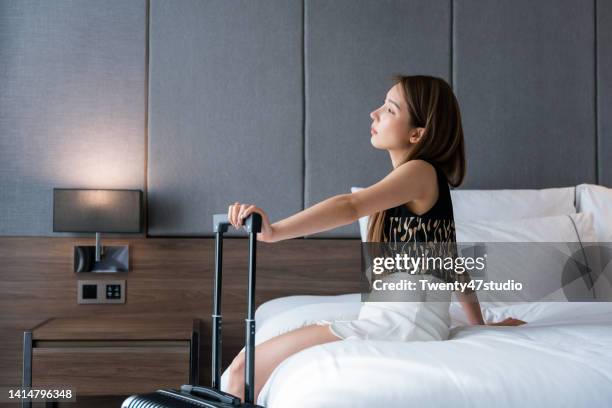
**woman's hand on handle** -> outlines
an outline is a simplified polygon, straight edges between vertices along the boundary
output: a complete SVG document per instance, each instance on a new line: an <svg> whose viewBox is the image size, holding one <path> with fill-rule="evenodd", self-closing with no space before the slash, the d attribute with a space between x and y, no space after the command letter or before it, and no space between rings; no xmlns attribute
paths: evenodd
<svg viewBox="0 0 612 408"><path fill-rule="evenodd" d="M251 213L255 212L260 214L262 218L261 232L257 234L257 240L264 242L274 242L274 231L269 221L269 219L265 211L253 204L243 204L236 202L228 207L228 221L237 229L242 228L244 221Z"/></svg>

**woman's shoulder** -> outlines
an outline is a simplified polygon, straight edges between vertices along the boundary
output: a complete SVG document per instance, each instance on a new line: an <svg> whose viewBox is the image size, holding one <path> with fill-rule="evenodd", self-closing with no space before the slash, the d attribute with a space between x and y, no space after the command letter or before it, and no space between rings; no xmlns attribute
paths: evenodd
<svg viewBox="0 0 612 408"><path fill-rule="evenodd" d="M432 176L432 181L440 178L440 171L438 167L432 162L426 159L411 159L400 165L397 170L403 168L399 171L405 171L410 173L410 175L425 179Z"/></svg>
<svg viewBox="0 0 612 408"><path fill-rule="evenodd" d="M433 170L437 173L441 172L439 165L433 161L429 159L420 158L418 159L412 159L407 162L412 162L424 168L428 168Z"/></svg>
<svg viewBox="0 0 612 408"><path fill-rule="evenodd" d="M405 162L402 166L406 165L410 167L411 171L415 171L421 173L424 177L428 174L435 175L438 180L443 173L438 165L434 162L430 160L426 159L418 158L420 159L411 159Z"/></svg>

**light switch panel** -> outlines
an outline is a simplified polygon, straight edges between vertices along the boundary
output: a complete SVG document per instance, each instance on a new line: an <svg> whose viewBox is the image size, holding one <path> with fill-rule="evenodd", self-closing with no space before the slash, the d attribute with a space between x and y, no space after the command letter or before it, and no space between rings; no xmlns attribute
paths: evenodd
<svg viewBox="0 0 612 408"><path fill-rule="evenodd" d="M77 300L78 304L120 304L125 303L126 293L126 280L79 280L77 283L78 295Z"/></svg>

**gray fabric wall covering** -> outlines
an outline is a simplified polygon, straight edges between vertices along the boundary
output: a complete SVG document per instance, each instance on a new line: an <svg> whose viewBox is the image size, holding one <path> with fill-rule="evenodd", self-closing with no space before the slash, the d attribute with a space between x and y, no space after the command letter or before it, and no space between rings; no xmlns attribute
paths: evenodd
<svg viewBox="0 0 612 408"><path fill-rule="evenodd" d="M305 154L306 160L305 187L307 207L333 195L350 192L350 186L372 185L391 171L392 167L388 153L374 148L370 141L371 112L379 107L392 83L389 78L392 73L419 73L435 75L450 80L450 9L448 1L408 1L400 0L383 2L344 0L330 2L325 0L307 0L305 4L306 18L305 46L306 102ZM358 236L358 225L354 224L312 236L354 237Z"/></svg>
<svg viewBox="0 0 612 408"><path fill-rule="evenodd" d="M375 0L230 0L115 0L99 2L80 0L0 1L0 235L51 235L52 187L147 188L150 236L211 236L211 214L224 211L233 200L257 203L276 221L334 195L349 192L351 185L366 186L375 183L391 170L389 156L370 145L370 112L378 107L390 85L391 73L430 74L446 78L454 87L462 110L468 157L468 175L462 188L539 188L594 183L612 186L612 53L608 39L612 37L612 4L601 0L547 0L539 1L463 0L459 1ZM358 237L357 224L318 234L312 237ZM149 38L145 24L149 6Z"/></svg>
<svg viewBox="0 0 612 408"><path fill-rule="evenodd" d="M151 1L150 39L148 195L149 205L149 234L154 235L189 235L212 234L212 214L227 211L231 201L253 203L265 209L273 220L288 216L302 209L303 175L302 125L303 117L302 5L300 1L277 0L260 2L219 0L215 1L186 0L182 1Z"/></svg>
<svg viewBox="0 0 612 408"><path fill-rule="evenodd" d="M144 178L145 47L146 9L144 0L78 1L0 1L0 235L52 235L52 209L53 187L129 188L143 189Z"/></svg>
<svg viewBox="0 0 612 408"><path fill-rule="evenodd" d="M564 187L586 182L594 183L596 179L594 80L594 2L581 0L503 1L464 0L455 2L454 17L454 86L462 111L468 161L468 172L463 188L529 188Z"/></svg>

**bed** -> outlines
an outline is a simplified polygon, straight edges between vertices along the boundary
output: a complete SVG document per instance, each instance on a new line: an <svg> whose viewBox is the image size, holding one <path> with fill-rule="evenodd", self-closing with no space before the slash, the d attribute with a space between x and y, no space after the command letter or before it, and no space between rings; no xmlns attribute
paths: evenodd
<svg viewBox="0 0 612 408"><path fill-rule="evenodd" d="M586 302L578 303L542 302L482 309L486 321L498 321L510 316L527 321L526 325L515 327L485 326L467 326L463 312L457 303L451 303L452 328L450 340L442 342L403 342L346 340L311 347L293 355L278 366L260 393L258 403L269 408L284 407L397 407L412 406L435 407L517 407L571 406L608 407L612 401L612 302ZM360 294L337 296L292 296L267 302L258 308L256 319L260 322L256 338L257 344L285 331L299 327L321 318L350 318L358 314ZM228 376L223 373L222 387Z"/></svg>
<svg viewBox="0 0 612 408"><path fill-rule="evenodd" d="M289 357L276 368L260 392L257 403L269 408L288 407L468 407L612 407L612 287L610 273L596 275L592 302L481 302L484 320L490 323L512 317L527 321L523 326L469 326L460 304L454 300L450 305L451 333L448 341L423 341L403 342L350 339L310 347ZM589 212L577 213L573 203L575 191L556 189L557 197L543 195L541 190L520 197L525 214L512 214L512 219L474 222L459 219L457 225L458 241L469 242L481 237L483 242L611 242L610 229L605 226L612 218L612 190L601 191L596 200L578 197L576 202ZM271 300L259 306L256 312L257 329L256 344L283 333L319 320L349 320L357 317L361 303L360 293L332 296L289 296ZM491 202L497 211L489 212L493 218L503 204L519 210L502 194L514 194L503 190L500 197L487 200L478 193L461 202L460 198L453 196L460 214L478 203ZM524 215L542 207L538 200L557 205L534 218ZM539 280L557 278L533 270L532 277ZM222 390L227 383L227 369L222 376ZM601 204L589 209L589 205L597 202L610 206L602 210ZM486 215L488 210L482 208L477 214Z"/></svg>

